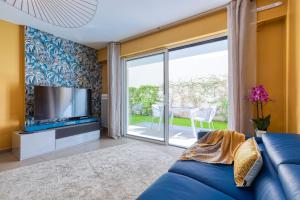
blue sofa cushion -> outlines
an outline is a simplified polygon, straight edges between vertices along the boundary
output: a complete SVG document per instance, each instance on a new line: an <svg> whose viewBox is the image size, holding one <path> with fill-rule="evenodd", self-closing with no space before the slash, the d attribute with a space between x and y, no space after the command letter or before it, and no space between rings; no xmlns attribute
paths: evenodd
<svg viewBox="0 0 300 200"><path fill-rule="evenodd" d="M249 200L254 198L253 191L251 191L251 188L240 188L236 187L234 180L233 171L233 165L221 165L204 163L193 161L177 161L168 171L171 172L183 175L197 180L226 194L235 198L239 199L241 198L245 200Z"/></svg>
<svg viewBox="0 0 300 200"><path fill-rule="evenodd" d="M300 165L288 164L281 164L278 169L279 177L283 186L286 196L291 200L299 200L300 198L300 178L299 180L300 174Z"/></svg>
<svg viewBox="0 0 300 200"><path fill-rule="evenodd" d="M191 178L183 176L178 174L171 173L167 173L162 176L143 193L138 197L138 200L200 200L198 199L205 200L219 199L226 200L232 200L233 198L206 185Z"/></svg>
<svg viewBox="0 0 300 200"><path fill-rule="evenodd" d="M264 134L262 138L267 152L273 164L276 168L277 170L279 165L284 163L289 164L287 163L294 164L300 164L300 135L296 134L280 134L271 133L267 134Z"/></svg>
<svg viewBox="0 0 300 200"><path fill-rule="evenodd" d="M263 166L260 172L252 184L256 200L263 200L267 199L276 200L282 200L286 199L281 183L276 170L266 152L265 147L263 144L259 144L260 149L263 160Z"/></svg>

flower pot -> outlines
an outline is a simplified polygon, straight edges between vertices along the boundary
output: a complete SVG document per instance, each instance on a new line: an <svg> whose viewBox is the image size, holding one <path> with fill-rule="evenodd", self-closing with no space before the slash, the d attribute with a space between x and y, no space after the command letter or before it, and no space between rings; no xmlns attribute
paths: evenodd
<svg viewBox="0 0 300 200"><path fill-rule="evenodd" d="M268 131L256 130L255 129L256 137L263 137L261 136L267 132Z"/></svg>

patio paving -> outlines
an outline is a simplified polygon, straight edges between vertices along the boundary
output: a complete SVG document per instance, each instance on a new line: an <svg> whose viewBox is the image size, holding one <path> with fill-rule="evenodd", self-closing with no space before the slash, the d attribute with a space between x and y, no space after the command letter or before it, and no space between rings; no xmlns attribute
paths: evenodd
<svg viewBox="0 0 300 200"><path fill-rule="evenodd" d="M183 147L188 147L195 143L197 139L194 135L191 127L180 126L170 125L169 128L169 133L170 137L169 141L170 145L173 145ZM133 125L129 125L128 130L128 134L130 135L139 136L152 139L163 141L163 126L159 127L157 123L145 122L144 122L137 124ZM209 131L209 129L204 129L197 128L196 132L200 131L201 130L205 131Z"/></svg>

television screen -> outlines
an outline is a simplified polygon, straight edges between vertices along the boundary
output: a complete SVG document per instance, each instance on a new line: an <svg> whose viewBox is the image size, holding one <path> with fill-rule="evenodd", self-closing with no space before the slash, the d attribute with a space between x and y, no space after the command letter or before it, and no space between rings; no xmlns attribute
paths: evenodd
<svg viewBox="0 0 300 200"><path fill-rule="evenodd" d="M34 86L34 116L35 120L61 119L77 117L90 116L91 114L91 90L89 89L70 88L60 87L38 86Z"/></svg>

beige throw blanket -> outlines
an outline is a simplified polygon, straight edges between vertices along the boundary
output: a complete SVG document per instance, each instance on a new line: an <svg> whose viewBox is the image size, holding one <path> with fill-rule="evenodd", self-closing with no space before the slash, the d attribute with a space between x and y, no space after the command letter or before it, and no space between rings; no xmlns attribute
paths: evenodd
<svg viewBox="0 0 300 200"><path fill-rule="evenodd" d="M186 150L183 154L180 159L183 160L192 160L209 163L232 164L234 158L234 154L237 147L245 141L245 135L234 131L214 131L208 133L201 138L192 146Z"/></svg>

